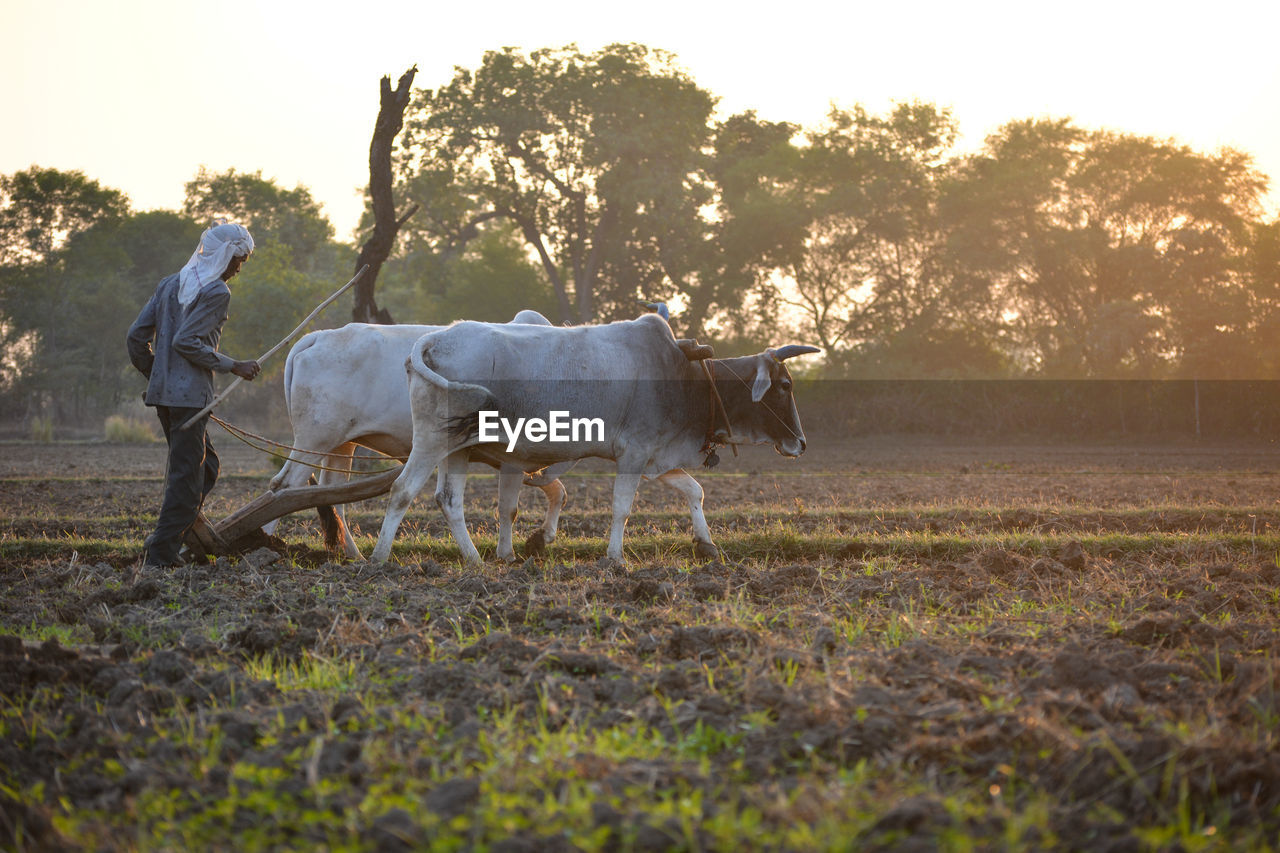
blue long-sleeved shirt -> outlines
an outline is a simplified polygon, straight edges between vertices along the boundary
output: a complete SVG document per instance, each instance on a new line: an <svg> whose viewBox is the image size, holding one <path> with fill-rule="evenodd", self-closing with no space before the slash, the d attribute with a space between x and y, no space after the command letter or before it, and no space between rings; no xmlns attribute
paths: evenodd
<svg viewBox="0 0 1280 853"><path fill-rule="evenodd" d="M127 339L129 355L134 366L149 379L144 399L146 405L203 408L214 399L213 372L230 372L236 361L217 351L223 326L228 316L230 293L225 281L203 288L194 301L184 310L177 300L179 274L174 274L163 279L130 328Z"/></svg>

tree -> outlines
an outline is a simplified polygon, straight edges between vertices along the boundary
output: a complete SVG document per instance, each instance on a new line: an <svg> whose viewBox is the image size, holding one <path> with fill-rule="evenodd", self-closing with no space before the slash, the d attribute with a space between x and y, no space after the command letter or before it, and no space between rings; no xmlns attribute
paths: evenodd
<svg viewBox="0 0 1280 853"><path fill-rule="evenodd" d="M139 390L124 345L124 333L161 278L174 272L186 261L199 237L200 227L175 213L158 211L105 220L71 236L54 254L55 262L47 269L42 265L31 273L38 284L19 305L14 319L33 333L34 351L15 384L33 400L46 401L61 422L85 422L92 416L109 409Z"/></svg>
<svg viewBox="0 0 1280 853"><path fill-rule="evenodd" d="M697 225L697 204L707 196L701 174L713 100L674 65L672 56L637 45L613 45L585 56L573 46L522 53L513 49L486 53L477 71L459 70L450 84L420 94L410 111L404 152L397 163L402 183L425 206L422 237L443 252L456 251L497 219L513 223L538 260L556 297L560 321L587 321L633 311L640 283L652 280L639 264L649 263L664 242ZM630 262L627 244L652 248L646 261Z"/></svg>
<svg viewBox="0 0 1280 853"><path fill-rule="evenodd" d="M395 90L391 89L389 76L382 77L380 83L380 106L370 146L368 195L373 222L372 232L361 248L355 266L357 273L366 265L370 268L355 285L352 316L355 322L390 324L394 322L390 314L378 306L374 296L376 281L383 264L390 258L403 223L418 210L415 204L401 217L397 216L394 200L392 166L392 147L396 136L403 127L403 116L411 95L411 88L417 69L416 64L401 75Z"/></svg>
<svg viewBox="0 0 1280 853"><path fill-rule="evenodd" d="M213 211L230 214L253 227L259 250L236 282L235 323L228 326L227 348L240 347L247 359L262 353L295 325L307 309L331 290L340 248L325 236L332 232L305 188L285 191L255 175L199 175L187 203L201 221L168 211L128 214L125 196L78 175L32 170L3 180L5 203L1 210L5 264L0 267L0 334L6 336L0 389L13 399L24 400L28 410L47 409L59 423L89 423L139 391L142 385L128 361L123 334L161 279L177 272L189 258ZM268 373L281 368L282 361L267 365Z"/></svg>
<svg viewBox="0 0 1280 853"><path fill-rule="evenodd" d="M986 375L1004 369L993 342L998 323L982 281L962 274L950 254L948 224L942 216L953 166L950 154L958 129L949 111L918 102L897 105L885 116L870 115L862 107L831 111L827 126L811 133L805 156L805 200L811 217L804 244L782 267L791 283L789 302L802 315L802 330L826 351L829 366L844 371L857 364L860 375L932 376L941 363L949 375Z"/></svg>
<svg viewBox="0 0 1280 853"><path fill-rule="evenodd" d="M331 278L310 275L296 266L288 246L276 241L255 250L251 259L232 282L231 318L226 325L220 348L237 359L253 359L267 351L293 329L312 307L324 299L331 291ZM285 358L279 357L262 365L262 372L256 381L261 386L264 381L283 372Z"/></svg>
<svg viewBox="0 0 1280 853"><path fill-rule="evenodd" d="M0 263L7 267L32 265L51 262L54 251L62 246L72 236L99 222L123 217L129 210L128 198L120 191L102 186L79 171L64 171L34 166L9 176L0 176Z"/></svg>
<svg viewBox="0 0 1280 853"><path fill-rule="evenodd" d="M531 262L518 232L509 226L490 228L467 244L465 251L442 256L428 250L410 252L389 265L381 289L386 304L395 308L395 315L413 323L446 324L457 319L507 323L519 307L538 311L548 316L555 315L555 299L539 268Z"/></svg>
<svg viewBox="0 0 1280 853"><path fill-rule="evenodd" d="M1265 182L1246 156L1227 149L1207 156L1170 141L1104 131L1083 131L1065 120L1010 122L987 140L984 150L967 161L958 174L963 189L955 194L956 239L971 270L989 277L1003 301L1025 363L1042 375L1101 377L1169 375L1181 362L1189 366L1219 333L1239 325L1244 285L1238 271Z"/></svg>
<svg viewBox="0 0 1280 853"><path fill-rule="evenodd" d="M721 339L728 335L749 340L743 344L753 352L761 325L775 325L776 316L769 311L777 302L773 288L774 274L800 256L813 214L804 178L803 153L793 142L799 128L789 123L764 121L751 112L731 116L716 127L708 170L715 204L714 217L699 216L694 225L680 232L681 242L669 241L662 265L677 290L686 297L687 306L680 316L684 335L704 336L713 322Z"/></svg>
<svg viewBox="0 0 1280 853"><path fill-rule="evenodd" d="M1242 273L1245 284L1245 304L1239 311L1245 318L1243 335L1233 336L1231 352L1224 352L1225 348L1214 351L1228 358L1235 354L1234 364L1249 366L1253 372L1249 378L1275 379L1280 375L1280 354L1273 342L1280 338L1280 217L1269 221L1253 223ZM1223 371L1216 375L1238 379L1240 374ZM1208 373L1200 373L1196 375L1215 375Z"/></svg>
<svg viewBox="0 0 1280 853"><path fill-rule="evenodd" d="M243 173L231 169L223 173L211 173L202 166L194 179L185 185L184 214L207 227L215 218L226 217L249 228L259 249L275 243L288 247L298 268L309 274L332 276L338 265L338 247L333 241L334 229L307 188L300 185L291 190L284 189L273 180L263 178L261 172Z"/></svg>
<svg viewBox="0 0 1280 853"><path fill-rule="evenodd" d="M213 175L202 167L193 181L187 184L183 211L205 225L216 216L228 216L249 228L255 240L255 254L233 283L233 321L228 323L222 347L243 359L254 358L269 349L294 327L309 309L329 294L344 262L344 248L332 240L334 230L307 188L300 185L289 191L257 172L246 174L233 170ZM264 365L262 378L269 378L283 369L282 359Z"/></svg>
<svg viewBox="0 0 1280 853"><path fill-rule="evenodd" d="M0 176L0 344L6 355L0 367L5 373L0 385L9 391L22 390L30 392L49 388L36 380L42 365L58 365L65 349L85 342L66 321L76 296L63 274L62 256L67 245L91 229L117 224L128 212L128 198L120 191L104 187L77 171L67 172L35 166L9 176Z"/></svg>

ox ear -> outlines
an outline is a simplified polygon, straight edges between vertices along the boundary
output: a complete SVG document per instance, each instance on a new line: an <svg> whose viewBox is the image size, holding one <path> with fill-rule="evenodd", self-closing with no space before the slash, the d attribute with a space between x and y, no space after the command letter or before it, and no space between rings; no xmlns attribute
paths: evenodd
<svg viewBox="0 0 1280 853"><path fill-rule="evenodd" d="M780 361L799 355L822 352L820 348L806 345L787 345L770 351L770 353L775 360Z"/></svg>
<svg viewBox="0 0 1280 853"><path fill-rule="evenodd" d="M757 358L757 370L751 391L753 404L760 402L772 384L772 378L770 368L770 359L762 356Z"/></svg>

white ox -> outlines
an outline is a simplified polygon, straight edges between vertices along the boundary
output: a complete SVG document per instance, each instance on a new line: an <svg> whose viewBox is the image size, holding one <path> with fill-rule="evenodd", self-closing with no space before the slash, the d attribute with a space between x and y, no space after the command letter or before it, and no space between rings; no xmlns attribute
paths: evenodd
<svg viewBox="0 0 1280 853"><path fill-rule="evenodd" d="M294 450L269 485L272 490L305 485L315 469L305 463L349 471L356 445L360 445L396 458L410 455L413 427L405 366L412 344L425 334L445 327L421 325L378 325L353 323L338 329L315 331L301 338L288 354L284 375L285 400L294 433ZM512 527L517 511L520 482L539 487L547 497L548 507L542 525L528 540L534 550L555 540L559 514L566 501L566 490L557 477L572 463L530 477L516 464L501 464L481 452L476 458L499 466L499 559L513 560ZM336 523L326 518L327 546L335 549L339 537L346 556L358 560L362 557L344 521L343 507L337 506ZM538 312L525 310L518 313L511 323L550 326L549 321ZM330 470L320 470L318 480L325 485L340 482L348 475ZM272 522L266 530L270 534L277 522Z"/></svg>
<svg viewBox="0 0 1280 853"><path fill-rule="evenodd" d="M608 556L621 562L624 527L641 479L657 478L688 496L697 541L714 551L702 509L703 490L682 468L703 463L716 444L770 443L783 455L794 457L805 451L805 441L794 403L785 358L819 350L806 346L789 346L748 357L708 360L717 397L701 366L693 362L661 316L647 315L635 320L602 325L563 328L462 322L425 335L410 348L407 368L413 416L412 451L393 487L389 506L371 561L387 560L400 521L433 470L439 468L435 497L466 560L481 560L466 528L462 502L468 460L478 447L524 469L597 457L617 462ZM494 412L514 423L518 418L548 420L552 411L565 411L574 419L603 421L603 433L581 435L577 441L539 441L535 436L523 435L510 452L479 439L480 412Z"/></svg>

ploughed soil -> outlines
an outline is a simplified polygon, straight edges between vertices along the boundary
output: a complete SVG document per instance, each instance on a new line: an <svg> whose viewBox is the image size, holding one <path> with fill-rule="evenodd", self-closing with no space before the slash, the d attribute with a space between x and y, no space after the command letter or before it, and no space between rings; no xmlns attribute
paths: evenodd
<svg viewBox="0 0 1280 853"><path fill-rule="evenodd" d="M0 455L0 846L36 849L216 846L405 849L441 844L505 850L795 848L808 831L815 846L878 849L1047 846L1092 850L1234 848L1280 844L1280 511L1275 502L1280 455L1269 447L954 445L915 441L835 442L827 455L816 440L795 463L752 448L699 477L721 560L694 560L682 500L655 483L643 487L627 532L633 547L625 567L602 560L611 478L590 464L569 478L561 542L537 560L459 566L428 495L421 496L403 529L410 544L389 565L333 561L321 551L312 517L287 519L278 532L291 544L164 571L143 570L137 557L158 503L163 457L156 447L6 445ZM271 470L253 452L229 447L209 517L223 515L263 490ZM468 517L481 540L493 535L494 479L479 472L468 487ZM381 519L377 499L348 510L366 551ZM527 489L519 530L527 534L541 513L540 495ZM762 552L761 532L787 542ZM620 732L646 746L617 747Z"/></svg>

